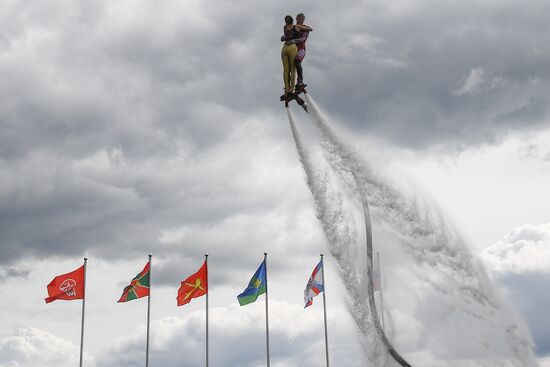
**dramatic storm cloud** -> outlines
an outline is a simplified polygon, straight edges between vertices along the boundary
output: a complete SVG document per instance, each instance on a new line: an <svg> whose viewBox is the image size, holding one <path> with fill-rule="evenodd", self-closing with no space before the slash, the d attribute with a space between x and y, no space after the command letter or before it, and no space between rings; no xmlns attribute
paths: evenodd
<svg viewBox="0 0 550 367"><path fill-rule="evenodd" d="M252 1L148 1L58 0L40 2L5 0L0 5L0 305L0 367L73 366L78 358L80 302L43 304L46 284L56 275L73 270L88 256L89 268L85 365L102 367L141 364L125 356L143 352L144 301L115 305L122 289L143 266L149 253L153 253L153 324L157 331L152 350L154 362L169 367L181 364L181 352L192 354L191 365L202 364L201 301L182 309L175 307L175 293L180 281L200 267L205 252L210 252L213 314L213 342L229 359L212 355L214 366L250 366L264 362L262 303L238 309L235 299L259 264L264 250L269 252L272 280L274 361L278 366L319 365L323 359L304 360L306 355L323 355L321 323L301 308L303 285L327 244L293 144L279 96L282 89L280 53L283 16L303 12L312 28L304 66L305 80L315 98L351 143L370 147L392 167L399 163L422 172L427 187L453 219L467 218L477 248L486 248L512 228L529 223L544 223L546 190L534 184L512 198L501 216L477 217L489 206L479 198L505 199L506 182L544 182L550 168L550 150L533 136L548 129L550 84L549 5L538 1L368 1ZM528 322L540 355L550 354L550 337L536 320L547 301L534 293L547 282L542 269L546 247L520 244L512 235L488 250L498 279ZM329 259L329 304L334 364L343 367L361 365L363 340L348 313L347 286ZM452 164L441 169L438 162L477 154L481 148L499 153L470 172ZM479 177L495 165L516 164L499 178L503 188ZM526 142L511 160L497 149L510 136ZM316 140L305 115L297 115L297 125L310 148ZM460 175L440 184L441 172L458 168ZM410 355L419 357L434 352L411 346ZM459 206L474 197L479 200L467 213ZM530 242L527 226L516 237ZM537 219L524 218L527 205ZM537 169L521 171L535 160ZM410 322L405 314L395 324Z"/></svg>

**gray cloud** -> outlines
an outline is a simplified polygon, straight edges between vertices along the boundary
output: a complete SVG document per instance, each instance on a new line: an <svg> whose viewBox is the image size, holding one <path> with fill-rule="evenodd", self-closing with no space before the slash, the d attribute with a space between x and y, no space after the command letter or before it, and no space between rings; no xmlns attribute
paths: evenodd
<svg viewBox="0 0 550 367"><path fill-rule="evenodd" d="M247 310L234 305L221 309L212 309L210 315L210 363L214 366L254 366L265 362L265 320L262 307L250 306ZM270 302L271 314L270 333L271 362L283 366L317 366L324 363L324 342L319 315L297 306L290 306L284 303ZM150 360L155 364L169 367L181 365L183 359L188 366L199 366L204 365L205 336L204 331L204 314L200 311L177 318L162 318L152 324L151 331L155 333L155 338L152 342ZM142 362L145 357L143 345L145 333L141 332L133 336L122 339L111 348L106 355L98 358L98 366L104 367L115 366L133 366ZM356 343L350 343L350 339L356 336L340 325L335 317L331 321L332 347L332 359L334 363L349 366L359 366L364 364ZM236 313L240 314L237 320L228 315Z"/></svg>
<svg viewBox="0 0 550 367"><path fill-rule="evenodd" d="M537 355L546 356L550 355L550 322L547 316L547 306L550 301L550 297L545 290L550 281L550 274L546 273L537 272L533 273L513 274L501 274L496 278L499 284L504 287L507 296L512 304L514 305L524 318L529 327L532 337L536 344Z"/></svg>
<svg viewBox="0 0 550 367"><path fill-rule="evenodd" d="M5 367L20 367L38 365L48 367L57 367L70 365L70 361L77 361L79 357L79 347L65 340L47 332L32 327L20 328L14 336L0 340L0 366ZM85 354L84 361L89 366L95 366L95 361L89 356Z"/></svg>
<svg viewBox="0 0 550 367"><path fill-rule="evenodd" d="M550 264L550 224L533 225L528 224L512 229L504 238L488 248L484 252L484 259L490 264L493 271L500 273L520 274L534 272L545 272Z"/></svg>
<svg viewBox="0 0 550 367"><path fill-rule="evenodd" d="M103 148L122 148L127 156L140 155L173 154L174 138L202 151L221 140L248 115L279 107L276 98L281 82L277 40L282 16L274 5L263 5L261 22L248 21L260 9L250 1L239 6L200 4L186 15L187 6L172 3L156 7L143 6L127 9L88 4L66 8L66 4L57 4L59 12L17 6L10 9L14 21L7 22L2 70L4 105L1 111L5 126L5 138L2 156L19 155L42 146L73 153ZM304 5L304 10L316 29L312 35L305 69L312 91L331 112L351 128L383 136L400 145L420 147L455 139L474 144L492 140L512 128L523 128L539 125L547 120L548 62L544 35L549 30L542 17L544 5L453 3L400 8L398 4L353 3L335 8L333 3ZM477 69L487 76L484 86L477 85L476 93L457 93ZM499 16L514 14L514 24L503 22ZM245 23L247 32L236 32Z"/></svg>
<svg viewBox="0 0 550 367"><path fill-rule="evenodd" d="M27 279L30 273L30 270L26 270L10 268L0 268L0 283L1 283L11 278L17 277Z"/></svg>
<svg viewBox="0 0 550 367"><path fill-rule="evenodd" d="M536 345L537 353L544 355L550 355L550 322L546 316L547 306L550 301L550 297L544 290L550 280L550 275L548 271L550 264L550 224L534 225L527 224L513 229L501 240L484 251L484 258L492 270L494 278L503 288L508 299L520 312L528 324Z"/></svg>
<svg viewBox="0 0 550 367"><path fill-rule="evenodd" d="M445 144L465 147L493 141L510 131L534 129L548 121L548 23L546 17L548 5L537 2L470 2L401 4L397 2L306 2L297 9L295 2L217 2L111 3L85 0L73 3L55 1L45 4L14 1L0 5L0 173L0 264L9 270L0 277L24 276L24 271L9 266L24 258L77 257L86 254L111 260L141 258L152 251L158 264L157 281L170 286L199 267L204 251L228 260L223 271L246 281L266 249L282 257L273 256L273 269L296 269L305 252L323 245L318 227L309 227L303 217L314 215L302 179L278 97L282 87L278 40L284 14L304 11L315 30L310 39L305 68L306 82L321 105L355 133L378 136L396 145L418 149ZM236 281L212 273L217 284ZM287 261L279 260L292 251L297 256ZM127 345L120 350L132 350L135 346Z"/></svg>
<svg viewBox="0 0 550 367"><path fill-rule="evenodd" d="M528 8L518 2L482 4L469 2L465 3L427 4L418 6L387 3L386 6L375 3L353 4L354 14L343 22L336 18L328 21L329 29L339 29L319 43L315 33L311 40L311 58L307 60L309 68L315 70L310 82L325 81L319 88L312 87L312 91L332 113L352 128L383 136L397 144L421 148L434 144L459 140L463 144L477 144L495 139L512 129L525 129L546 123L548 119L548 53L544 51L542 34L547 34L548 30L543 24L540 4ZM480 88L476 94L455 94L476 68L490 77L491 88ZM324 55L331 50L337 50L342 59L335 63ZM514 23L503 22L499 16L513 14ZM357 44L356 36L377 41ZM320 25L327 26L327 21L319 16Z"/></svg>
<svg viewBox="0 0 550 367"><path fill-rule="evenodd" d="M285 233L266 227L264 231L250 231L250 227L261 221L285 220L281 225L288 231L297 233L298 227L291 222L286 222L284 208L291 210L301 202L279 201L287 187L281 185L273 186L277 179L276 173L263 170L260 157L252 157L255 148L249 147L237 154L222 156L223 148L206 157L193 159L155 160L139 164L117 160L116 156L105 152L81 161L61 161L50 167L50 157L35 157L19 164L15 172L6 174L5 187L6 196L0 211L1 226L3 234L1 243L6 252L2 260L7 261L23 255L52 255L75 256L86 252L104 257L136 255L156 250L155 255L165 256L182 250L186 243L193 243L202 255L207 249L234 248L250 248L254 243L263 245L262 252ZM277 148L264 151L264 157L273 157L279 152ZM159 247L159 241L167 244ZM220 235L208 231L219 231Z"/></svg>
<svg viewBox="0 0 550 367"><path fill-rule="evenodd" d="M247 13L239 13L231 23L221 22L228 12L237 14L234 7L198 8L184 16L189 9L184 5L127 8L88 4L69 6L55 2L53 12L38 5L9 5L0 66L2 81L0 115L2 126L0 138L0 167L2 204L0 208L1 247L6 250L5 262L24 254L73 256L88 251L106 257L114 256L113 251L148 252L163 231L181 225L204 224L204 229L237 213L265 213L264 204L278 199L255 172L267 154L273 157L273 153L258 148L272 144L263 125L275 123L271 114L249 115L240 106L252 107L251 90L246 97L234 92L238 66L248 64L249 55L239 42L228 43L222 36L233 23L248 17ZM252 189L261 189L268 196L246 194ZM272 131L275 137L286 131L282 127ZM260 35L253 31L247 37Z"/></svg>

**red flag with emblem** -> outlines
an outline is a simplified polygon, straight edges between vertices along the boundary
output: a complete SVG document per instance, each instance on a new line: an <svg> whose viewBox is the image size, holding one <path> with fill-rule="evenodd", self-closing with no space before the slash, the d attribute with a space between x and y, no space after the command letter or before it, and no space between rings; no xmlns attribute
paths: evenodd
<svg viewBox="0 0 550 367"><path fill-rule="evenodd" d="M79 268L71 272L56 276L47 286L48 298L45 298L45 302L48 303L58 300L69 300L84 299L84 282L85 276L84 265Z"/></svg>
<svg viewBox="0 0 550 367"><path fill-rule="evenodd" d="M201 268L195 273L182 282L180 287L178 291L177 300L177 306L181 306L188 303L193 299L207 294L208 290L208 279L207 262L205 261Z"/></svg>

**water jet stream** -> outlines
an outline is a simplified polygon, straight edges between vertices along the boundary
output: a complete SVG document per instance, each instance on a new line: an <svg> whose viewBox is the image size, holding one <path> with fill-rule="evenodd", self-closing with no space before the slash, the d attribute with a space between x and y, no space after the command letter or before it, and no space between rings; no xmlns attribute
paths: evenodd
<svg viewBox="0 0 550 367"><path fill-rule="evenodd" d="M373 238L371 220L375 225L377 242L381 234L392 236L383 238L392 242L388 251L398 251L396 260L408 255L411 263L395 263L399 268L405 264L405 271L414 271L416 286L421 285L423 294L407 302L407 310L421 311L427 307L438 307L446 314L429 315L429 319L421 319L427 350L445 351L446 355L440 362L455 366L538 366L533 350L532 343L522 324L516 320L494 291L483 268L470 253L460 237L447 225L438 211L397 190L373 171L370 166L333 131L310 96L306 95L311 121L321 134L321 147L330 169L324 171L306 150L296 128L292 112L286 109L292 133L309 188L314 198L317 215L327 238L330 252L340 268L340 273L350 298L350 312L361 332L367 338L365 352L371 362L388 366L397 363L401 366L410 366L392 346L382 328L376 310L372 277ZM356 227L362 226L358 217L361 209L356 205L361 202L365 225L367 248L367 264L360 265L363 256L358 252ZM458 327L463 334L459 345L449 331ZM405 291L408 299L411 295L406 285L394 283L398 291ZM333 179L341 179L348 190L344 191ZM350 204L360 211L350 210ZM463 347L461 351L455 352L457 346ZM405 336L401 329L397 334Z"/></svg>

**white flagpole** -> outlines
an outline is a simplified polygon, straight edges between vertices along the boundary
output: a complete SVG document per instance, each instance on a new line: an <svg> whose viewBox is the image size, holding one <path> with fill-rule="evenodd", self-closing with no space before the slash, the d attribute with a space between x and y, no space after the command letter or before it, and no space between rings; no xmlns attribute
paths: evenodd
<svg viewBox="0 0 550 367"><path fill-rule="evenodd" d="M82 305L82 312L81 333L80 354L80 361L79 366L82 367L83 365L83 349L84 329L85 311L86 289L86 277L87 262L88 258L84 257L84 282L83 287L84 291Z"/></svg>
<svg viewBox="0 0 550 367"><path fill-rule="evenodd" d="M324 321L325 341L326 357L326 366L329 367L329 356L328 337L327 319L326 304L326 286L324 272L324 262L323 260L324 254L320 254L321 258L322 270L323 294L324 319Z"/></svg>
<svg viewBox="0 0 550 367"><path fill-rule="evenodd" d="M264 252L265 274L265 281L266 291L265 295L266 313L266 339L267 361L267 367L270 367L270 358L269 337L269 321L268 314L269 316L268 309L268 293L267 272L267 252Z"/></svg>
<svg viewBox="0 0 550 367"><path fill-rule="evenodd" d="M379 288L380 306L380 312L381 322L383 330L385 330L384 313L383 297L382 288L382 277L380 263L380 253L378 252L376 254L377 256L377 260Z"/></svg>
<svg viewBox="0 0 550 367"><path fill-rule="evenodd" d="M210 366L209 365L209 291L207 291L206 294L206 367ZM208 253L205 254L206 272L206 281L207 287L209 286L208 279Z"/></svg>
<svg viewBox="0 0 550 367"><path fill-rule="evenodd" d="M152 276L151 278L152 272L152 254L148 254L149 262L149 293L148 298L147 319L147 330L146 351L146 367L148 367L149 363L149 347L150 325L150 310L151 294L152 282L151 284Z"/></svg>

